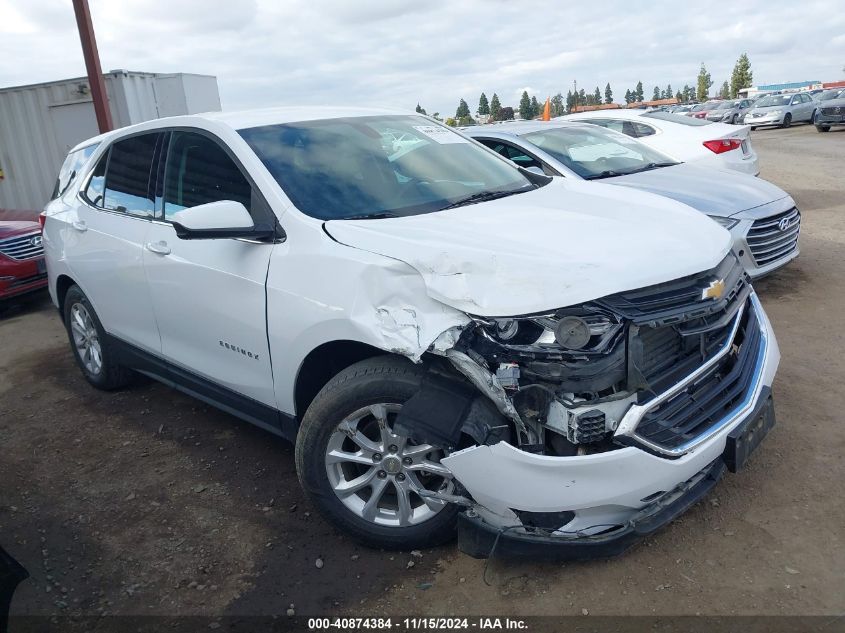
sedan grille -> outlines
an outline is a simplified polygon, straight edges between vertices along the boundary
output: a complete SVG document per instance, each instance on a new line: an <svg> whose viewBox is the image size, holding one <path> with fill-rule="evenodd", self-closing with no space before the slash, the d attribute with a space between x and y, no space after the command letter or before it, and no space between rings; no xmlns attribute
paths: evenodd
<svg viewBox="0 0 845 633"><path fill-rule="evenodd" d="M0 253L14 260L26 260L41 257L43 256L43 251L41 234L38 231L26 234L0 240Z"/></svg>
<svg viewBox="0 0 845 633"><path fill-rule="evenodd" d="M765 266L789 255L797 250L801 216L797 208L793 207L789 211L773 216L756 220L752 225L746 238L752 255L759 266Z"/></svg>
<svg viewBox="0 0 845 633"><path fill-rule="evenodd" d="M742 406L754 384L754 378L762 341L762 334L755 311L749 301L734 341L722 344L731 344L733 349L712 369L674 396L650 410L643 416L636 429L636 435L649 442L667 449L675 449L712 429Z"/></svg>

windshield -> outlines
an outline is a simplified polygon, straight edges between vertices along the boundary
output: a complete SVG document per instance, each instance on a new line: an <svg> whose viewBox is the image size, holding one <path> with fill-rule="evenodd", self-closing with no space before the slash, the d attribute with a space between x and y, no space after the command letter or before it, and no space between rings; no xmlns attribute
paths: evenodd
<svg viewBox="0 0 845 633"><path fill-rule="evenodd" d="M533 189L534 185L516 168L454 131L423 117L400 115L344 118L271 125L240 130L241 134L299 210L313 217L326 220L338 219L387 217L431 212Z"/></svg>
<svg viewBox="0 0 845 633"><path fill-rule="evenodd" d="M737 105L737 101L727 101L718 105L715 109L719 110L724 109L729 109L733 108Z"/></svg>
<svg viewBox="0 0 845 633"><path fill-rule="evenodd" d="M642 143L625 135L599 127L598 126L556 128L528 133L521 137L554 157L575 173L585 179L596 179L628 174L676 164L673 160Z"/></svg>
<svg viewBox="0 0 845 633"><path fill-rule="evenodd" d="M819 96L818 99L819 101L823 101L835 99L839 97L841 93L845 92L840 90L832 90L830 91L826 91Z"/></svg>
<svg viewBox="0 0 845 633"><path fill-rule="evenodd" d="M791 95L772 95L761 98L754 106L759 107L782 106L789 105L791 99Z"/></svg>

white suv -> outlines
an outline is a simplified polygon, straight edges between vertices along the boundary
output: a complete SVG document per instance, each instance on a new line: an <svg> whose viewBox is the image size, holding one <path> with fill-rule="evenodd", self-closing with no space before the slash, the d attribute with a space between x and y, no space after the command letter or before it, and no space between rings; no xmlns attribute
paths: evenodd
<svg viewBox="0 0 845 633"><path fill-rule="evenodd" d="M479 144L425 117L402 112L316 109L191 116L153 121L103 135L72 150L60 174L57 196L45 209L44 237L51 295L65 322L75 358L89 383L104 390L125 386L137 370L296 442L296 463L302 485L324 515L363 541L381 547L421 547L445 541L460 523L460 548L473 555L487 556L492 548L567 558L613 554L673 518L711 488L726 469L737 470L774 422L770 388L779 358L775 336L722 227L682 204L647 193L594 183L563 182L521 170ZM412 140L399 146L382 142L388 137Z"/></svg>

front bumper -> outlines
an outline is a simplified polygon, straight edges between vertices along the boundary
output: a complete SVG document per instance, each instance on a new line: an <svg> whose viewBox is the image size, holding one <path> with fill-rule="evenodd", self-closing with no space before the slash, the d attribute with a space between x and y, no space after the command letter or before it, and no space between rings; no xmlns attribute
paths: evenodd
<svg viewBox="0 0 845 633"><path fill-rule="evenodd" d="M784 113L778 114L766 114L761 117L753 117L749 115L745 115L743 122L746 125L755 126L753 127L772 125L782 125L784 118Z"/></svg>
<svg viewBox="0 0 845 633"><path fill-rule="evenodd" d="M0 300L9 299L40 290L47 286L47 275L43 257L35 259L17 261L6 258L0 255Z"/></svg>
<svg viewBox="0 0 845 633"><path fill-rule="evenodd" d="M769 217L776 218L794 208L794 203L790 202L782 209L776 205L771 205L766 208L771 208L770 215L764 214L762 206L753 216L743 218L730 230L733 240L733 250L753 281L759 279L783 267L799 256L800 252L800 245L797 238L800 233L800 213L794 249L786 250L781 256L777 250L772 253L770 249L775 247L763 244L762 246L757 242L753 243L749 238L750 231L755 227L755 223L765 222ZM791 226L790 231L795 229Z"/></svg>
<svg viewBox="0 0 845 633"><path fill-rule="evenodd" d="M814 124L821 127L824 126L845 125L845 114L826 115L819 112L814 120Z"/></svg>
<svg viewBox="0 0 845 633"><path fill-rule="evenodd" d="M780 356L771 326L756 297L752 292L749 305L754 308L764 341L746 401L720 422L714 432L679 456L662 456L635 444L603 453L563 457L531 454L504 442L489 446L477 446L457 452L441 460L477 503L461 520L461 550L476 556L489 555L494 539L498 541L496 552L525 552L558 549L560 558L586 558L621 553L637 540L675 518L709 491L724 472L724 456L729 436L770 405L770 391ZM524 513L572 513L572 519L552 530L533 531L522 524L520 517Z"/></svg>

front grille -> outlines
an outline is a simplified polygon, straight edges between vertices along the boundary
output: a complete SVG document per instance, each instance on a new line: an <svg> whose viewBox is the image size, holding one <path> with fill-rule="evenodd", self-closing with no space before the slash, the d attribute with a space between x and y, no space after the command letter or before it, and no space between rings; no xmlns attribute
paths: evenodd
<svg viewBox="0 0 845 633"><path fill-rule="evenodd" d="M787 256L797 249L801 216L797 208L793 208L778 215L756 220L752 225L746 238L752 255L758 266L764 266Z"/></svg>
<svg viewBox="0 0 845 633"><path fill-rule="evenodd" d="M834 115L845 114L845 106L840 107L828 107L820 109L823 115Z"/></svg>
<svg viewBox="0 0 845 633"><path fill-rule="evenodd" d="M749 301L730 351L712 369L677 394L646 412L641 419L635 432L642 439L667 449L674 449L698 437L714 427L741 407L753 385L758 356L762 340L762 334L754 308Z"/></svg>
<svg viewBox="0 0 845 633"><path fill-rule="evenodd" d="M720 350L731 330L733 321L694 335L682 336L676 326L648 327L640 328L634 343L631 347L631 356L635 361L636 368L645 382L643 396L648 397L666 390L709 360Z"/></svg>
<svg viewBox="0 0 845 633"><path fill-rule="evenodd" d="M0 253L14 260L26 260L36 258L43 256L43 250L40 232L35 232L0 240Z"/></svg>
<svg viewBox="0 0 845 633"><path fill-rule="evenodd" d="M646 325L654 327L704 318L724 312L748 285L748 280L741 265L733 254L728 254L716 268L673 281L636 290L623 292L595 301L638 325ZM714 282L724 282L724 290L722 296L717 299L703 296L705 292Z"/></svg>

